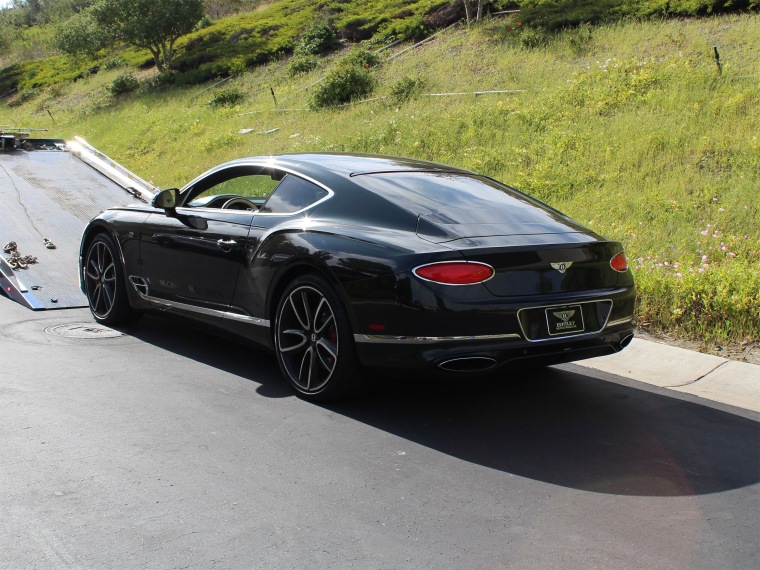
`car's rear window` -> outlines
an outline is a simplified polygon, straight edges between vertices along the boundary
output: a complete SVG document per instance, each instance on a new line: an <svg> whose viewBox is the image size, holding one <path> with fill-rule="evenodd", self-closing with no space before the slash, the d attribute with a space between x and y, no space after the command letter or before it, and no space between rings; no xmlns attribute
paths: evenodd
<svg viewBox="0 0 760 570"><path fill-rule="evenodd" d="M360 175L354 180L372 191L385 197L401 207L418 215L428 216L442 223L458 224L477 223L503 223L511 218L524 222L532 218L556 218L559 214L547 206L513 189L486 178L453 173L435 172L399 172Z"/></svg>
<svg viewBox="0 0 760 570"><path fill-rule="evenodd" d="M293 175L287 175L277 187L260 210L263 213L278 213L283 214L296 212L306 208L327 196L328 192L312 183Z"/></svg>

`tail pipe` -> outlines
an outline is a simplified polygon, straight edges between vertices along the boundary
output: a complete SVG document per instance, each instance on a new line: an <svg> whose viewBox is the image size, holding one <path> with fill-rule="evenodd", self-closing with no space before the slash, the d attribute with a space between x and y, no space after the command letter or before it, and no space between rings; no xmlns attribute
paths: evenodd
<svg viewBox="0 0 760 570"><path fill-rule="evenodd" d="M470 357L464 357L456 358L444 361L438 364L439 369L449 372L462 373L474 373L486 371L496 366L497 362L494 358L482 356L474 356Z"/></svg>
<svg viewBox="0 0 760 570"><path fill-rule="evenodd" d="M634 337L634 333L629 333L620 341L618 347L618 351L622 350L630 344Z"/></svg>

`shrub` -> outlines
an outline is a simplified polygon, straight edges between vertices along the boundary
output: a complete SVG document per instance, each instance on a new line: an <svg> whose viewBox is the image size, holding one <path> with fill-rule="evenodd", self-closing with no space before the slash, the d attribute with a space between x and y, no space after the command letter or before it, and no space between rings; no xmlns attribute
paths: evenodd
<svg viewBox="0 0 760 570"><path fill-rule="evenodd" d="M178 73L172 70L165 71L156 75L148 81L147 88L153 90L159 90L177 83Z"/></svg>
<svg viewBox="0 0 760 570"><path fill-rule="evenodd" d="M212 107L232 107L236 105L245 98L244 94L239 90L232 88L228 88L217 92L209 103Z"/></svg>
<svg viewBox="0 0 760 570"><path fill-rule="evenodd" d="M176 74L176 84L179 86L186 86L195 85L209 81L215 78L215 76L211 69L206 67L196 69Z"/></svg>
<svg viewBox="0 0 760 570"><path fill-rule="evenodd" d="M549 31L557 31L563 28L576 26L582 23L597 23L604 20L621 16L623 0L527 0L522 4L520 16L523 21L533 26Z"/></svg>
<svg viewBox="0 0 760 570"><path fill-rule="evenodd" d="M362 16L355 16L343 21L340 31L340 35L347 40L353 42L357 42L370 39L376 31L377 27L373 22L368 21L366 17Z"/></svg>
<svg viewBox="0 0 760 570"><path fill-rule="evenodd" d="M318 65L318 60L314 55L298 54L292 57L288 65L288 71L290 75L296 75L302 73L306 73L315 69Z"/></svg>
<svg viewBox="0 0 760 570"><path fill-rule="evenodd" d="M531 28L523 28L519 33L520 44L527 49L534 49L546 47L549 44L550 38L543 30Z"/></svg>
<svg viewBox="0 0 760 570"><path fill-rule="evenodd" d="M356 67L367 68L374 67L381 62L381 57L376 53L356 46L349 51L349 53L340 60L340 65L344 65Z"/></svg>
<svg viewBox="0 0 760 570"><path fill-rule="evenodd" d="M407 76L394 83L391 87L391 97L398 102L402 102L417 97L425 86L425 80L418 78L412 78Z"/></svg>
<svg viewBox="0 0 760 570"><path fill-rule="evenodd" d="M109 89L110 93L113 95L118 95L132 92L138 89L139 85L139 81L132 73L126 73L118 76L114 79Z"/></svg>
<svg viewBox="0 0 760 570"><path fill-rule="evenodd" d="M578 28L568 35L568 42L571 49L576 55L584 55L589 51L593 42L593 34L591 26L584 23L579 26Z"/></svg>
<svg viewBox="0 0 760 570"><path fill-rule="evenodd" d="M594 24L629 17L680 16L691 16L721 12L749 9L757 9L760 3L756 0L548 0L522 0L521 5L521 17L522 21L549 31L554 31L583 24Z"/></svg>
<svg viewBox="0 0 760 570"><path fill-rule="evenodd" d="M312 109L318 109L328 107L334 107L364 98L372 93L377 85L377 81L369 69L344 64L340 64L330 72L314 93L309 104Z"/></svg>
<svg viewBox="0 0 760 570"><path fill-rule="evenodd" d="M126 67L127 65L126 61L120 56L117 56L106 59L101 65L102 70L111 70Z"/></svg>
<svg viewBox="0 0 760 570"><path fill-rule="evenodd" d="M303 55L316 55L321 54L338 45L338 41L336 31L331 25L325 22L315 22L306 29L302 34L295 49L296 54Z"/></svg>
<svg viewBox="0 0 760 570"><path fill-rule="evenodd" d="M12 101L7 104L12 107L19 106L38 97L41 93L40 89L27 89L29 90L20 91L17 97Z"/></svg>
<svg viewBox="0 0 760 570"><path fill-rule="evenodd" d="M212 20L208 14L205 14L196 24L193 29L193 31L199 31L210 26L212 24Z"/></svg>
<svg viewBox="0 0 760 570"><path fill-rule="evenodd" d="M639 323L649 323L654 332L674 332L683 337L721 342L727 339L757 339L757 307L760 302L760 276L750 268L752 263L737 262L700 271L683 269L677 278L674 270L668 271L647 269L635 270L635 277L637 288L637 319Z"/></svg>
<svg viewBox="0 0 760 570"><path fill-rule="evenodd" d="M73 57L94 57L96 52L106 46L109 42L108 34L97 24L90 10L84 10L56 26L55 39L56 46L64 53Z"/></svg>
<svg viewBox="0 0 760 570"><path fill-rule="evenodd" d="M406 41L418 41L430 35L431 31L425 24L422 16L413 16L405 19L394 20L386 24L382 27L381 32L388 39L393 38Z"/></svg>

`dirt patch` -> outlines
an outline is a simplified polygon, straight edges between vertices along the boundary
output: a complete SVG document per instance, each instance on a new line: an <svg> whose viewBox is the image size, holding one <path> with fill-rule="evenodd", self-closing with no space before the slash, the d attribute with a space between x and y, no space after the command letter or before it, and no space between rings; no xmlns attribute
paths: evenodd
<svg viewBox="0 0 760 570"><path fill-rule="evenodd" d="M656 334L640 329L636 329L636 336L642 339L666 344L690 350L713 355L732 360L760 365L760 343L751 341L743 343L738 343L718 344L687 340L664 334Z"/></svg>

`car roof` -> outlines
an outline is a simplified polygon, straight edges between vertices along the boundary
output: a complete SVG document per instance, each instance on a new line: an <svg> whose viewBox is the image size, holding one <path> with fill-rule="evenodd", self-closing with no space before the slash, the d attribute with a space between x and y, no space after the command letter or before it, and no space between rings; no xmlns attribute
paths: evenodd
<svg viewBox="0 0 760 570"><path fill-rule="evenodd" d="M467 170L432 162L408 158L383 155L352 153L292 153L242 158L227 163L223 166L241 165L245 164L267 162L273 166L288 167L297 170L304 167L319 170L325 170L345 176L351 177L363 174L386 172L398 172L423 171L471 173Z"/></svg>

